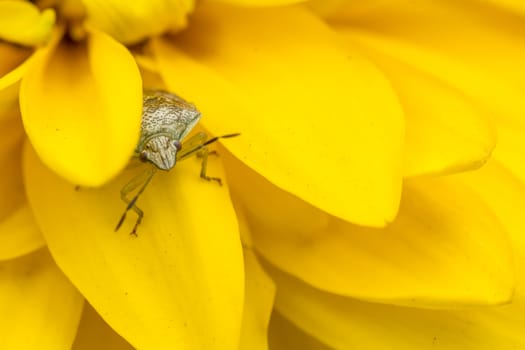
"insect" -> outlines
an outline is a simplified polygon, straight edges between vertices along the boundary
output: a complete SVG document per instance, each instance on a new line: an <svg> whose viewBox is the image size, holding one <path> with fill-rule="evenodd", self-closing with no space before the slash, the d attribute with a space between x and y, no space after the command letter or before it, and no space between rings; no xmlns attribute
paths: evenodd
<svg viewBox="0 0 525 350"><path fill-rule="evenodd" d="M151 167L134 178L121 189L121 198L127 205L114 231L118 231L124 221L129 210L135 211L138 217L131 234L135 236L138 227L142 221L144 213L136 204L139 197L147 187L157 170L168 171L172 169L178 161L184 160L196 155L202 159L200 177L209 181L214 181L221 185L221 178L211 177L206 174L207 160L209 154L208 145L222 138L228 138L241 135L237 133L214 137L208 140L206 133L202 132L197 133L185 141L184 139L201 118L201 114L194 105L169 92L160 90L145 90L143 97L143 106L141 132L134 156L144 163L151 163ZM138 190L133 197L129 198L131 192Z"/></svg>

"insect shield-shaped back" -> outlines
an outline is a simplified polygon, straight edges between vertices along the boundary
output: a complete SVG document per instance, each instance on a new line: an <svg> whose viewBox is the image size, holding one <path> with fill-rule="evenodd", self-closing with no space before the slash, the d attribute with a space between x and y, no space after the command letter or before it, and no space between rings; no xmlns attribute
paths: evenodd
<svg viewBox="0 0 525 350"><path fill-rule="evenodd" d="M199 120L201 115L194 105L169 92L158 90L145 90L143 100L143 109L141 131L141 135L136 150L136 152L142 161L148 161L154 164L158 168L162 170L169 170L175 166L177 151L180 150L182 140L193 128Z"/></svg>

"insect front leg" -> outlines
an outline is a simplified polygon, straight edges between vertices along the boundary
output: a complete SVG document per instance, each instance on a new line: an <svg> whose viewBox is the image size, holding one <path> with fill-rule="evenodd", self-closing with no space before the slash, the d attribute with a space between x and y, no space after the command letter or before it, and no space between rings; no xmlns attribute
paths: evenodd
<svg viewBox="0 0 525 350"><path fill-rule="evenodd" d="M132 232L130 234L136 236L136 232L138 227L142 221L144 213L136 204L136 202L151 180L156 171L157 170L153 167L148 170L140 174L134 178L127 184L122 188L120 194L121 198L127 205L127 206L118 223L114 231L117 232L125 220L128 211L132 210L136 212L138 217L133 228ZM140 186L141 186L137 193L129 200L128 195L134 191L134 190Z"/></svg>

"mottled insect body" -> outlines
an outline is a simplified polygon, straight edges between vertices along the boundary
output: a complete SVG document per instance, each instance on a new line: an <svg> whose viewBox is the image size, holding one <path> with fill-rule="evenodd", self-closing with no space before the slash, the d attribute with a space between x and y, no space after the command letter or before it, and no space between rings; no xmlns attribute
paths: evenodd
<svg viewBox="0 0 525 350"><path fill-rule="evenodd" d="M194 105L173 94L164 91L156 90L145 91L143 99L143 109L141 129L141 135L136 149L136 153L143 161L148 160L161 170L169 170L174 167L177 157L177 153L181 148L181 141L190 132L200 119L201 115Z"/></svg>
<svg viewBox="0 0 525 350"><path fill-rule="evenodd" d="M127 205L126 209L114 230L117 231L124 221L129 210L135 211L138 217L131 234L135 235L138 226L141 222L144 215L143 211L135 204L153 177L157 169L168 171L174 167L176 162L194 156L198 156L202 159L200 177L209 181L215 181L221 185L220 178L207 176L206 172L208 152L207 146L221 138L227 138L239 135L235 134L223 135L207 140L207 135L201 131L197 133L182 143L182 141L200 120L201 115L194 105L171 93L159 90L144 90L141 134L134 155L144 162L153 164L150 168L137 176L121 189L121 198ZM137 191L132 198L128 198L128 194Z"/></svg>

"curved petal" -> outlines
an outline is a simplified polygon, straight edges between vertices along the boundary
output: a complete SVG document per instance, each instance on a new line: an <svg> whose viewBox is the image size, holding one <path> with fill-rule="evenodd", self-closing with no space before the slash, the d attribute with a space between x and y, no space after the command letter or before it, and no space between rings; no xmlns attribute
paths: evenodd
<svg viewBox="0 0 525 350"><path fill-rule="evenodd" d="M411 66L382 54L371 49L353 44L351 36L341 31L351 49L364 53L379 66L392 83L399 97L405 112L406 135L405 140L405 164L404 175L409 177L433 174L448 174L475 169L483 165L490 156L496 144L496 131L494 125L489 121L488 113L471 98L440 79L423 71L419 71Z"/></svg>
<svg viewBox="0 0 525 350"><path fill-rule="evenodd" d="M383 226L394 218L397 211L401 185L403 124L401 109L389 84L376 68L354 53L348 54L341 46L335 35L317 18L307 10L297 7L270 8L254 10L209 4L198 9L191 27L173 39L158 39L153 45L159 64L159 68L169 88L194 102L203 113L203 124L215 134L241 132L242 136L224 144L237 157L277 186L334 215L355 223L373 226Z"/></svg>
<svg viewBox="0 0 525 350"><path fill-rule="evenodd" d="M510 300L514 286L514 268L507 234L489 208L475 193L454 182L443 179L415 179L406 183L399 215L391 225L381 230L355 226L330 216L278 189L240 163L229 158L227 169L234 199L241 201L246 209L254 246L271 263L318 288L338 294L385 303L429 307L441 307L506 303Z"/></svg>
<svg viewBox="0 0 525 350"><path fill-rule="evenodd" d="M318 15L325 17L330 15L337 11L341 7L350 0L310 0L306 3L308 7Z"/></svg>
<svg viewBox="0 0 525 350"><path fill-rule="evenodd" d="M6 218L0 221L0 261L11 259L30 253L44 246L45 242L43 237L40 232L39 228L35 221L30 209L27 205L24 205Z"/></svg>
<svg viewBox="0 0 525 350"><path fill-rule="evenodd" d="M453 350L476 349L484 350L501 349L519 349L525 347L525 339L523 335L523 307L515 305L456 310L429 310L406 307L390 306L364 302L319 291L291 277L275 273L271 273L277 284L276 309L303 330L332 348L339 349L371 349L384 350L397 349L401 350L441 348Z"/></svg>
<svg viewBox="0 0 525 350"><path fill-rule="evenodd" d="M509 11L517 14L523 16L525 15L525 4L523 1L519 0L474 0L473 2L477 1L479 6L486 6L487 2L491 3L496 9L498 8L505 9Z"/></svg>
<svg viewBox="0 0 525 350"><path fill-rule="evenodd" d="M41 12L34 4L25 1L5 0L0 2L0 39L28 46L38 45L50 38L53 26L55 22L55 13L53 9L46 9Z"/></svg>
<svg viewBox="0 0 525 350"><path fill-rule="evenodd" d="M30 140L42 160L53 170L73 183L86 186L98 186L106 182L122 170L132 153L138 139L142 106L142 90L140 74L131 54L122 46L104 34L100 33L92 33L87 41L74 44L63 40L55 49L38 52L22 81L20 95L20 102L24 126Z"/></svg>
<svg viewBox="0 0 525 350"><path fill-rule="evenodd" d="M76 338L71 349L76 350L133 350L134 348L121 337L112 329L107 324L93 308L87 303L85 303Z"/></svg>
<svg viewBox="0 0 525 350"><path fill-rule="evenodd" d="M525 47L522 42L525 32L525 22L522 16L474 1L462 2L430 0L415 9L411 0L384 1L373 0L365 2L348 1L347 6L332 14L331 23L362 47L405 64L433 76L467 95L479 106L488 111L499 127L504 127L509 134L514 134L517 128L524 129L525 102L523 84L525 80L525 72L522 68L525 60ZM508 140L503 134L495 151L495 156L506 162L513 162L514 170L525 178L525 169L517 164L525 164L525 148L521 145L521 152L512 153L514 139Z"/></svg>
<svg viewBox="0 0 525 350"><path fill-rule="evenodd" d="M254 253L250 249L244 248L245 277L245 302L243 312L243 320L240 341L238 349L263 350L268 349L268 341L267 339L268 325L273 306L273 302L275 293L275 287L273 282L260 265Z"/></svg>
<svg viewBox="0 0 525 350"><path fill-rule="evenodd" d="M204 0L205 2L214 3L220 3L229 4L237 6L259 7L272 6L281 6L293 4L307 1L305 0Z"/></svg>
<svg viewBox="0 0 525 350"><path fill-rule="evenodd" d="M4 86L8 85L1 82L5 79L5 76L27 59L31 53L32 49L20 47L8 44L9 43L0 42L0 56L2 59L0 62L0 90L2 90Z"/></svg>
<svg viewBox="0 0 525 350"><path fill-rule="evenodd" d="M270 349L275 350L287 350L291 349L312 350L327 350L333 349L321 343L316 339L303 332L292 323L285 318L278 312L274 311L271 319L268 337L269 339Z"/></svg>
<svg viewBox="0 0 525 350"><path fill-rule="evenodd" d="M187 26L187 16L193 9L195 0L146 0L127 2L116 0L81 0L86 7L87 15L86 23L90 26L106 32L119 41L128 44L136 43L148 37L158 35L164 32L175 32Z"/></svg>
<svg viewBox="0 0 525 350"><path fill-rule="evenodd" d="M171 173L159 172L137 203L146 214L136 237L130 235L136 216L132 211L116 234L114 228L126 206L119 198L119 192L132 176L134 171L129 171L101 189L76 189L44 167L32 149L28 146L24 159L24 174L30 203L50 249L59 266L110 326L135 347L146 349L189 349L210 348L235 349L238 343L241 325L244 281L242 252L235 215L226 188L199 179L199 163L196 159L182 162ZM208 170L209 174L220 175L221 171L217 160L209 159Z"/></svg>
<svg viewBox="0 0 525 350"><path fill-rule="evenodd" d="M371 304L322 292L274 270L272 276L277 285L276 308L300 327L335 348L412 349L440 348L453 350L474 349L520 349L525 347L524 325L525 301L525 245L523 213L525 209L525 185L497 163L492 161L478 171L463 174L453 177L468 186L487 202L509 232L513 244L518 280L516 291L512 304L503 306L457 310L427 310Z"/></svg>
<svg viewBox="0 0 525 350"><path fill-rule="evenodd" d="M83 302L83 298L56 266L46 250L41 250L25 257L0 263L0 310L2 310L0 318L0 349L47 349L66 350L71 348L80 318Z"/></svg>
<svg viewBox="0 0 525 350"><path fill-rule="evenodd" d="M525 182L525 140L523 136L525 133L525 123L518 121L514 122L498 122L498 144L493 156L503 163L507 167L517 176L519 177L521 181Z"/></svg>

